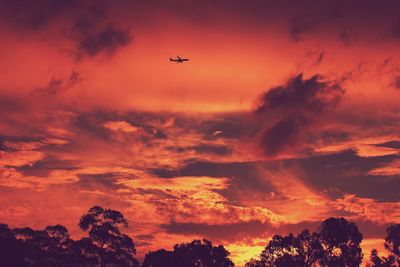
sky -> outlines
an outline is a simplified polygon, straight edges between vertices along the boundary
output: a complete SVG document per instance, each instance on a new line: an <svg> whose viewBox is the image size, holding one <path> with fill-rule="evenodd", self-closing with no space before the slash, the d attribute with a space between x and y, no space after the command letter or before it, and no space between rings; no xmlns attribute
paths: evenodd
<svg viewBox="0 0 400 267"><path fill-rule="evenodd" d="M366 258L372 247L381 249L387 225L400 222L400 61L399 51L400 37L399 2L394 0L267 1L221 0L214 1L162 0L69 1L59 0L0 0L0 221L14 227L27 226L37 228L59 223L65 225L76 239L84 234L76 226L80 217L94 204L121 211L130 222L126 231L135 241L139 260L149 251L204 237L227 248L238 267L261 251L273 234L299 233L304 228L316 230L321 221L332 216L342 216L357 223L364 236L362 244ZM169 57L186 57L191 60L183 64L170 63Z"/></svg>

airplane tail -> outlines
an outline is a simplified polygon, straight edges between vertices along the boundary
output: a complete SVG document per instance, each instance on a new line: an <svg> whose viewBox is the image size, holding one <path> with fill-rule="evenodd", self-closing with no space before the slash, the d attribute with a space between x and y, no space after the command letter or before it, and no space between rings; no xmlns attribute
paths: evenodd
<svg viewBox="0 0 400 267"><path fill-rule="evenodd" d="M171 62L174 61L172 58L169 58Z"/></svg>

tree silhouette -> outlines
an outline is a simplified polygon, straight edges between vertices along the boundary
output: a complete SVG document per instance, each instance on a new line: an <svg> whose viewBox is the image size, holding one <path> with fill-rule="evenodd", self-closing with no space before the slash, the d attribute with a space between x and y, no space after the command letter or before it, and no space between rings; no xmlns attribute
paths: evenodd
<svg viewBox="0 0 400 267"><path fill-rule="evenodd" d="M321 223L321 228L318 234L320 235L320 240L324 249L324 256L322 262L323 265L330 266L346 266L351 267L360 265L363 257L362 250L360 246L363 237L355 223L350 222L343 218L330 218Z"/></svg>
<svg viewBox="0 0 400 267"><path fill-rule="evenodd" d="M385 238L384 246L387 251L388 255L387 257L378 255L378 251L376 249L372 249L370 258L371 264L369 264L373 267L400 267L400 224L395 224L388 227L386 231L387 235Z"/></svg>
<svg viewBox="0 0 400 267"><path fill-rule="evenodd" d="M132 239L126 235L122 234L117 226L122 225L127 226L127 222L120 212L95 206L89 210L88 214L82 216L79 225L82 229L89 232L89 236L76 241L71 239L69 234L67 228L61 225L48 226L42 230L34 230L28 227L11 229L6 224L0 224L0 266L13 267L51 267L55 266L66 267L89 267L93 266L110 267L135 267L140 265L133 256L135 249Z"/></svg>
<svg viewBox="0 0 400 267"><path fill-rule="evenodd" d="M159 250L147 253L143 262L142 267L165 267L180 266L179 260L174 253L174 251L168 251L164 249Z"/></svg>
<svg viewBox="0 0 400 267"><path fill-rule="evenodd" d="M16 239L14 234L12 230L5 224L0 224L0 264L6 266L12 267L16 267L25 266L24 257L22 248L22 244Z"/></svg>
<svg viewBox="0 0 400 267"><path fill-rule="evenodd" d="M87 214L81 217L79 224L79 227L84 231L88 231L89 235L89 239L82 240L79 245L83 246L84 250L91 254L96 254L96 249L99 256L101 266L139 266L138 261L133 257L136 252L134 244L131 238L127 235L121 233L118 226L122 225L126 227L128 226L127 220L124 218L123 214L118 211L109 209L105 209L99 206L95 206L90 208ZM93 243L91 245L89 241Z"/></svg>
<svg viewBox="0 0 400 267"><path fill-rule="evenodd" d="M360 246L362 236L355 224L350 222L343 218L330 218L322 222L319 232L314 233L310 233L309 230L305 230L296 236L291 233L286 236L274 235L260 255L258 259L252 259L246 265L246 267L259 267L274 266L278 267L297 266L303 266L307 267L316 265L337 267L346 266L351 267L360 265L362 258L362 252Z"/></svg>
<svg viewBox="0 0 400 267"><path fill-rule="evenodd" d="M128 223L121 212L94 205L80 220L79 226L82 230L87 232L89 236L78 240L71 239L66 227L59 225L48 226L42 230L34 230L28 227L10 229L6 224L0 224L0 266L11 267L127 267L139 267L140 265L134 257L136 251L132 239L120 231L120 226L128 227ZM362 235L355 224L343 218L330 218L322 222L318 231L311 233L306 229L296 236L291 233L286 236L274 235L258 258L249 261L245 267L264 267L268 266L281 267L350 267L359 266L363 256L360 246ZM175 245L172 251L162 249L146 254L142 267L234 267L233 263L229 258L229 252L221 245L215 246L209 241L204 239ZM400 267L400 223L388 227L384 245L389 255L381 258L376 250L371 251L371 267Z"/></svg>
<svg viewBox="0 0 400 267"><path fill-rule="evenodd" d="M309 230L305 230L295 237L292 233L286 236L275 235L262 252L259 259L253 259L245 265L248 267L254 267L275 266L279 267L294 266L312 266L320 259L323 254L323 249L317 234L315 233L310 234Z"/></svg>
<svg viewBox="0 0 400 267"><path fill-rule="evenodd" d="M217 246L213 246L211 242L204 239L203 241L195 240L189 243L175 244L173 251L160 250L148 253L145 257L143 264L143 267L215 267L233 267L234 265L232 261L228 258L229 252L221 245Z"/></svg>
<svg viewBox="0 0 400 267"><path fill-rule="evenodd" d="M65 262L69 260L68 249L67 249L73 242L69 237L68 231L65 227L58 225L54 226L49 226L42 230L34 230L28 227L22 228L17 228L13 230L16 239L20 242L26 265L31 266L65 266ZM58 233L57 231L62 231Z"/></svg>

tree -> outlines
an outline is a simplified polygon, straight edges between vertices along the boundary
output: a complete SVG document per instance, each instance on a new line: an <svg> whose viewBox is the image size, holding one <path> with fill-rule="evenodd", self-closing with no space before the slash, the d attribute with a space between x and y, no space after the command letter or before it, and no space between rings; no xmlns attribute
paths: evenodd
<svg viewBox="0 0 400 267"><path fill-rule="evenodd" d="M400 224L395 224L388 227L386 231L387 235L385 238L384 246L387 251L388 255L387 257L378 255L378 251L376 249L372 249L370 259L372 267L400 267Z"/></svg>
<svg viewBox="0 0 400 267"><path fill-rule="evenodd" d="M256 267L275 266L279 267L294 266L312 266L320 259L323 252L321 244L316 233L310 234L309 230L305 230L295 237L291 232L286 236L274 235L260 255L259 259L253 259L245 265L247 267Z"/></svg>
<svg viewBox="0 0 400 267"><path fill-rule="evenodd" d="M203 241L195 240L189 243L175 244L173 251L160 250L148 253L145 257L143 264L143 267L232 267L234 266L233 262L229 259L229 252L221 245L217 246L213 246L211 242L204 239Z"/></svg>
<svg viewBox="0 0 400 267"><path fill-rule="evenodd" d="M164 249L161 249L156 251L147 253L143 262L142 267L166 267L179 266L179 260L174 253L174 251L168 251Z"/></svg>
<svg viewBox="0 0 400 267"><path fill-rule="evenodd" d="M51 267L55 266L66 267L99 267L135 267L140 265L133 256L135 249L132 239L128 236L121 233L118 227L120 225L128 226L127 221L120 212L95 206L89 210L88 214L82 216L79 225L82 229L89 232L89 236L76 241L71 239L66 227L59 225L48 226L42 230L34 230L28 227L11 229L6 224L0 224L0 266L15 267Z"/></svg>
<svg viewBox="0 0 400 267"><path fill-rule="evenodd" d="M320 240L320 235L317 233L312 233L307 229L301 232L297 237L300 249L300 254L303 255L304 261L304 266L314 266L315 264L316 263L320 261L324 254L324 249Z"/></svg>
<svg viewBox="0 0 400 267"><path fill-rule="evenodd" d="M312 267L310 266L348 267L359 266L362 259L362 252L360 246L362 236L355 224L350 222L343 218L330 218L322 222L319 232L311 233L306 229L297 236L291 233L286 236L274 235L260 255L258 259L252 259L246 265L246 267L260 267L273 266L277 267L296 266Z"/></svg>
<svg viewBox="0 0 400 267"><path fill-rule="evenodd" d="M131 238L127 235L121 233L119 229L120 225L127 227L128 223L123 214L118 211L109 209L105 209L99 206L95 206L90 208L87 214L81 217L79 224L79 227L84 231L88 231L90 239L82 241L80 245L84 244L88 247L87 251L93 251L90 253L95 253L94 251L96 248L102 266L139 266L138 261L133 257L136 252L134 244ZM90 240L95 247L91 247L87 242Z"/></svg>
<svg viewBox="0 0 400 267"><path fill-rule="evenodd" d="M347 221L345 218L333 218L333 217L324 221L321 225L319 233L321 243L324 248L324 256L321 263L326 266L339 266L337 267L346 266L351 267L360 265L363 257L362 250L360 246L363 237L355 223Z"/></svg>
<svg viewBox="0 0 400 267"><path fill-rule="evenodd" d="M17 267L26 266L24 261L24 257L22 248L22 244L16 239L14 234L12 230L5 224L0 224L0 262L2 266Z"/></svg>
<svg viewBox="0 0 400 267"><path fill-rule="evenodd" d="M67 267L77 266L75 267L84 266L95 266L99 262L92 259L78 246L79 242L72 240L69 235L67 228L61 225L55 225L53 226L48 226L43 230L34 230L28 227L22 228L16 228L12 230L15 235L15 237L20 243L20 249L23 256L20 258L24 259L24 264L19 266L58 266Z"/></svg>

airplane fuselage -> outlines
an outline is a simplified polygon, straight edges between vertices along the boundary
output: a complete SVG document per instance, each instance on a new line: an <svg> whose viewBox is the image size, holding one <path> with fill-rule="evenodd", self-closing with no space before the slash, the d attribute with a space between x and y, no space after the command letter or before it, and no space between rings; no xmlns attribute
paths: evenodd
<svg viewBox="0 0 400 267"><path fill-rule="evenodd" d="M189 61L189 59L185 58L180 58L178 55L176 59L172 58L170 58L171 63L172 62L181 63Z"/></svg>

